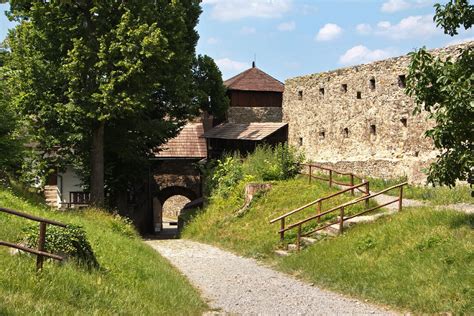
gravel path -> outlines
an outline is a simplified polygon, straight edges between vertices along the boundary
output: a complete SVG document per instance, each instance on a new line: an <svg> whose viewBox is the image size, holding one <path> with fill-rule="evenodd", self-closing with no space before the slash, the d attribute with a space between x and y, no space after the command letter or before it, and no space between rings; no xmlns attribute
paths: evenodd
<svg viewBox="0 0 474 316"><path fill-rule="evenodd" d="M386 315L395 313L338 294L317 288L284 274L263 266L252 259L244 258L211 246L187 240L173 239L175 240L150 240L146 242L179 269L202 293L213 309L218 309L229 313L271 315L298 315L307 314L314 315L355 314L360 315L369 314Z"/></svg>

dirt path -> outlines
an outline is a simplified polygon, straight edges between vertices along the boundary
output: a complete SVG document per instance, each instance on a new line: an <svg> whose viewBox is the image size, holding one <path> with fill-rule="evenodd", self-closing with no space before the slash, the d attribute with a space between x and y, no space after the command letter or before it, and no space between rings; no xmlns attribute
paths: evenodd
<svg viewBox="0 0 474 316"><path fill-rule="evenodd" d="M386 315L395 313L344 296L315 287L261 265L252 259L244 258L211 246L187 240L150 240L146 242L179 269L195 286L201 290L204 297L208 300L211 307L228 313L272 315L297 315L308 314L312 315L345 314L371 314Z"/></svg>

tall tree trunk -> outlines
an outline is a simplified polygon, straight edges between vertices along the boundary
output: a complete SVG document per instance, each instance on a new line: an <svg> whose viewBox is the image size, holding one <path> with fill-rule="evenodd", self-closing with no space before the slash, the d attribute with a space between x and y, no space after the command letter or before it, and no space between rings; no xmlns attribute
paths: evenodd
<svg viewBox="0 0 474 316"><path fill-rule="evenodd" d="M91 163L91 204L100 207L104 206L104 122L100 122L94 129L92 133Z"/></svg>

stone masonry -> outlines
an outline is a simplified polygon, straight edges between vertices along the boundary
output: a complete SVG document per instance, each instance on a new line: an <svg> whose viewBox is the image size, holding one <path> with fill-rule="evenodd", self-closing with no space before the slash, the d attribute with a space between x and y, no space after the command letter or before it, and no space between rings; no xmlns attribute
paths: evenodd
<svg viewBox="0 0 474 316"><path fill-rule="evenodd" d="M285 91L283 97L283 121L289 123L289 143L305 152L308 160L330 166L343 171L352 171L361 175L386 178L407 177L410 182L419 183L425 181L426 177L423 171L435 159L437 154L431 140L424 136L425 131L433 125L425 113L413 115L414 101L405 94L404 83L410 59L408 55L367 64L289 79L285 83ZM436 55L444 56L455 53L456 48L474 44L472 41L464 44L433 50Z"/></svg>
<svg viewBox="0 0 474 316"><path fill-rule="evenodd" d="M231 123L238 123L247 124L253 122L282 122L282 107L230 107L228 110L228 121Z"/></svg>

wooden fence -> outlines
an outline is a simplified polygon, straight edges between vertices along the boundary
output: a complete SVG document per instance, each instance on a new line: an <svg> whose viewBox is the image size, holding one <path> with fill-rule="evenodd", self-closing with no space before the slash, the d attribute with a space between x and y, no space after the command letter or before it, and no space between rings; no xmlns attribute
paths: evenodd
<svg viewBox="0 0 474 316"><path fill-rule="evenodd" d="M0 212L1 212L39 222L39 227L38 248L36 249L29 248L21 245L5 241L0 241L0 246L4 246L21 250L30 253L37 255L36 266L37 271L42 269L43 265L44 257L48 257L57 260L61 261L65 258L45 251L45 243L47 224L58 226L65 228L67 227L67 225L59 222L35 216L25 213L5 208L0 207Z"/></svg>

